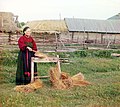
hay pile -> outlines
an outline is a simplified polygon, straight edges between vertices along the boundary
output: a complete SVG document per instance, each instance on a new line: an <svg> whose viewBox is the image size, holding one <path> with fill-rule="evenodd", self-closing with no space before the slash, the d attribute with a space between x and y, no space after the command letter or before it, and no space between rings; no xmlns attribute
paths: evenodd
<svg viewBox="0 0 120 107"><path fill-rule="evenodd" d="M53 88L58 89L66 89L70 88L74 86L85 86L91 84L91 83L85 80L84 79L84 75L81 73L79 73L71 77L70 76L68 73L62 72L60 74L58 67L58 65L54 66L56 67L53 67L49 70L50 74L50 80L52 84Z"/></svg>
<svg viewBox="0 0 120 107"><path fill-rule="evenodd" d="M20 85L15 87L14 90L18 92L22 92L29 93L35 91L35 90L40 88L43 87L43 84L41 80L40 79L36 79L33 83L30 83L26 85Z"/></svg>

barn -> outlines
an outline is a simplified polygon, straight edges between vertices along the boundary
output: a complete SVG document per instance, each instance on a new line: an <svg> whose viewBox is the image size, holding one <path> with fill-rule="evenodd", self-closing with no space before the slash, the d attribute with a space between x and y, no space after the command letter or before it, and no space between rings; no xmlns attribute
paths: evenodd
<svg viewBox="0 0 120 107"><path fill-rule="evenodd" d="M120 42L120 20L103 20L87 19L71 18L65 18L65 22L68 29L69 33L71 36L71 41L80 43L81 44L87 43L102 44L106 44L110 43L119 44Z"/></svg>
<svg viewBox="0 0 120 107"><path fill-rule="evenodd" d="M64 20L36 20L38 21L33 21L27 22L25 26L29 26L32 32L32 35L37 43L37 45L41 47L44 46L42 47L46 47L48 46L53 48L53 47L57 48L60 41L60 36L66 34L64 33L68 32L68 30Z"/></svg>

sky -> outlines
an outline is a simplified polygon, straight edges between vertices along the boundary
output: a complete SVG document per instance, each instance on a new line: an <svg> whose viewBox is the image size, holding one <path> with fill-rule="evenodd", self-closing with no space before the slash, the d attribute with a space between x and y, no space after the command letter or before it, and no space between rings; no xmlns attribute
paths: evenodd
<svg viewBox="0 0 120 107"><path fill-rule="evenodd" d="M18 22L25 22L35 20L49 20L69 18L74 18L91 19L95 19L106 20L106 19L115 15L119 13L120 13L120 0L0 0L0 11L11 12L15 15L17 15L19 16L18 20L20 21Z"/></svg>

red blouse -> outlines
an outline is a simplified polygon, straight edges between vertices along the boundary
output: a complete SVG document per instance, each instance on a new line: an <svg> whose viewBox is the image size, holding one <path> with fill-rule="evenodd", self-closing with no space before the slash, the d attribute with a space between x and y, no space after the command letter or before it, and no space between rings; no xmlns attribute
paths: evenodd
<svg viewBox="0 0 120 107"><path fill-rule="evenodd" d="M26 49L27 45L24 43L32 43L33 47L31 48L36 51L37 51L37 47L35 42L31 36L28 38L24 35L25 36L21 36L18 41L18 43L20 50L24 51Z"/></svg>

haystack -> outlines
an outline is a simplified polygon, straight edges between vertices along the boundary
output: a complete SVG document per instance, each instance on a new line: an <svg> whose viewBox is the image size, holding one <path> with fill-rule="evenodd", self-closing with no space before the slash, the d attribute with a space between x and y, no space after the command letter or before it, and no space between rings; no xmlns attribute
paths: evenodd
<svg viewBox="0 0 120 107"><path fill-rule="evenodd" d="M18 92L23 92L27 93L35 91L35 90L40 88L43 87L43 84L41 80L40 79L36 79L33 83L30 83L26 85L20 85L15 87L14 90Z"/></svg>
<svg viewBox="0 0 120 107"><path fill-rule="evenodd" d="M54 66L56 67L53 67L49 70L50 74L50 80L52 84L53 88L58 89L66 89L70 88L74 86L85 86L91 84L91 83L85 80L84 79L84 75L81 73L79 73L75 75L72 77L67 73L63 72L60 73L58 67L58 65Z"/></svg>
<svg viewBox="0 0 120 107"><path fill-rule="evenodd" d="M13 13L9 12L0 12L0 31L5 32L15 32L19 30L17 26L17 25L14 20L15 16L14 17Z"/></svg>

